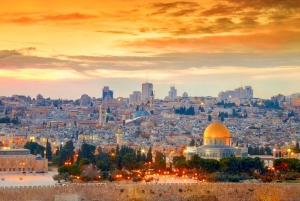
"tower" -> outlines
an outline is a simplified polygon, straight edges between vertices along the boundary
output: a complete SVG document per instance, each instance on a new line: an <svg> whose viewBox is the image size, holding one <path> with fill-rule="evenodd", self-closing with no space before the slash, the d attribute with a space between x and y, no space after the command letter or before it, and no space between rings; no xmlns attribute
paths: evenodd
<svg viewBox="0 0 300 201"><path fill-rule="evenodd" d="M153 89L153 84L151 83L145 82L147 83L143 83L142 86L142 101L146 101L150 99L151 93Z"/></svg>
<svg viewBox="0 0 300 201"><path fill-rule="evenodd" d="M122 130L120 127L117 131L116 138L117 136L117 144L121 147L123 145L122 136Z"/></svg>
<svg viewBox="0 0 300 201"><path fill-rule="evenodd" d="M152 108L154 104L154 94L152 89L150 99L150 104Z"/></svg>
<svg viewBox="0 0 300 201"><path fill-rule="evenodd" d="M100 125L105 124L106 120L106 107L103 102L100 106L99 113L99 123Z"/></svg>

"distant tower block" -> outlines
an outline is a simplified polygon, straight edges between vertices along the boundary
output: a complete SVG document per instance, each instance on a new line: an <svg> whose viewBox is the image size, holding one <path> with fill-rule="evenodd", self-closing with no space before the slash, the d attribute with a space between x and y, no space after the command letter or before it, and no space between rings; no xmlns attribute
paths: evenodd
<svg viewBox="0 0 300 201"><path fill-rule="evenodd" d="M102 125L106 123L106 107L103 103L100 105L99 114L99 124Z"/></svg>
<svg viewBox="0 0 300 201"><path fill-rule="evenodd" d="M120 147L121 146L123 145L122 136L122 130L123 129L119 128L116 135L117 139L117 143Z"/></svg>

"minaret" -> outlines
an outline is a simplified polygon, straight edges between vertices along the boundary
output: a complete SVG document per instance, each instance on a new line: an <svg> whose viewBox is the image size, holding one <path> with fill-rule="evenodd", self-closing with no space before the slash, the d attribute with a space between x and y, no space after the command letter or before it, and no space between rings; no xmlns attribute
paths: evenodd
<svg viewBox="0 0 300 201"><path fill-rule="evenodd" d="M117 144L121 147L123 145L122 138L122 130L120 127L117 131L116 138L117 136Z"/></svg>
<svg viewBox="0 0 300 201"><path fill-rule="evenodd" d="M99 111L99 124L101 125L105 124L106 120L106 108L103 102L100 106Z"/></svg>

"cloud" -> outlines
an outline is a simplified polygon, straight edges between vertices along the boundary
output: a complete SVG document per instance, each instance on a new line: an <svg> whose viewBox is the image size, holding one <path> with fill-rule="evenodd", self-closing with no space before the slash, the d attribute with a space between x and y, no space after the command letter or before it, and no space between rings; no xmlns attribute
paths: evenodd
<svg viewBox="0 0 300 201"><path fill-rule="evenodd" d="M299 52L300 39L299 36L300 32L296 31L286 31L278 30L276 31L267 31L254 33L244 34L238 34L214 35L199 37L169 37L153 38L141 39L130 41L125 41L119 45L121 46L133 49L137 48L138 49L144 48L149 50L151 49L156 51L165 52L192 52L196 51L203 52L233 52L238 53L247 52L247 53L264 52L265 51L269 53L284 52L286 51L291 52ZM227 25L225 24L223 29L230 29L231 24L230 20L226 19L220 19L216 21L220 22L218 23L224 22L229 24Z"/></svg>
<svg viewBox="0 0 300 201"><path fill-rule="evenodd" d="M44 15L32 13L20 13L24 16L20 16L16 17L12 14L13 15L8 15L6 16L2 15L0 21L4 23L8 23L25 24L31 24L43 22L48 21L56 22L63 21L77 21L95 19L99 17L100 16L95 15L79 13L58 14Z"/></svg>
<svg viewBox="0 0 300 201"><path fill-rule="evenodd" d="M168 14L173 17L185 16L196 12L198 10L196 9L185 9L183 10L178 11Z"/></svg>
<svg viewBox="0 0 300 201"><path fill-rule="evenodd" d="M123 31L108 30L101 31L97 30L95 32L103 33L112 34L120 34L133 35L137 35L137 34L133 32Z"/></svg>
<svg viewBox="0 0 300 201"><path fill-rule="evenodd" d="M167 12L172 11L177 10L177 11L170 14L170 16L178 17L179 16L185 15L189 13L192 13L196 11L195 8L196 8L200 5L199 4L195 2L181 1L176 1L178 2L164 3L154 3L150 5L150 7L155 9L155 11L150 14L153 15L159 15L169 13Z"/></svg>
<svg viewBox="0 0 300 201"><path fill-rule="evenodd" d="M60 21L75 20L79 20L94 19L99 17L96 15L85 14L79 13L71 13L69 14L65 14L49 15L43 16L43 20L50 21Z"/></svg>
<svg viewBox="0 0 300 201"><path fill-rule="evenodd" d="M238 13L243 12L240 9L235 6L231 6L223 4L218 4L202 12L201 13L202 16L210 16L227 15L231 15L235 13Z"/></svg>
<svg viewBox="0 0 300 201"><path fill-rule="evenodd" d="M299 0L258 0L227 0L227 2L232 3L239 6L241 8L246 8L267 9L274 8L287 9L291 9L291 10L300 8L300 4Z"/></svg>

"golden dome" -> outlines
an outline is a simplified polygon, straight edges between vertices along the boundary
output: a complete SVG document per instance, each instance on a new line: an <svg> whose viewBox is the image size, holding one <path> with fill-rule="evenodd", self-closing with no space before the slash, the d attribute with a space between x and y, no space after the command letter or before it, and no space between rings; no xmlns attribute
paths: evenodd
<svg viewBox="0 0 300 201"><path fill-rule="evenodd" d="M219 122L213 122L208 126L204 132L204 138L229 138L231 137L230 132L227 127L223 124Z"/></svg>

